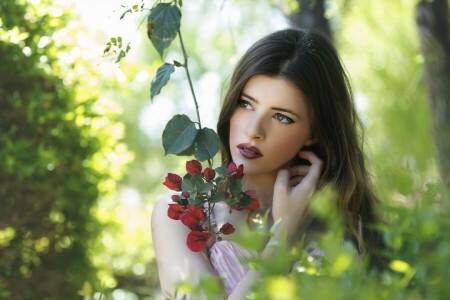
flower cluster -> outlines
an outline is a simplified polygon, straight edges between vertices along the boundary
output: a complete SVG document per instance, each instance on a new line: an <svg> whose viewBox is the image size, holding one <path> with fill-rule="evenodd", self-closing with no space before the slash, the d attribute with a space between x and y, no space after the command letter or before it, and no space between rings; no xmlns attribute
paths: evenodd
<svg viewBox="0 0 450 300"><path fill-rule="evenodd" d="M169 218L180 221L191 230L187 237L186 243L189 249L195 252L202 251L206 246L209 240L213 234L219 237L222 234L226 235L231 234L236 230L231 223L226 223L216 232L211 225L211 214L214 207L215 203L224 201L231 208L239 210L246 209L254 210L259 207L259 203L257 199L253 197L256 191L250 190L243 192L242 189L243 165L238 166L232 161L227 168L223 167L219 167L214 169L208 167L203 170L200 162L196 160L186 161L186 169L187 173L182 177L176 174L168 173L163 184L170 189L181 193L176 195L172 195L173 204L169 204L168 213Z"/></svg>

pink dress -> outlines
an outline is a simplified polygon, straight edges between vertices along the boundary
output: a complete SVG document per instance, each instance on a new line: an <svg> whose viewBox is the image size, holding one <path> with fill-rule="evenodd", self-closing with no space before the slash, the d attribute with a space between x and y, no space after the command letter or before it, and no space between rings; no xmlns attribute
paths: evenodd
<svg viewBox="0 0 450 300"><path fill-rule="evenodd" d="M222 278L227 294L230 295L240 281L246 274L249 270L248 265L242 260L244 259L253 257L257 255L256 251L249 250L242 247L238 244L234 242L226 240L216 240L212 246L208 250L210 261L217 274ZM216 221L213 214L211 217L211 225L218 230Z"/></svg>
<svg viewBox="0 0 450 300"><path fill-rule="evenodd" d="M243 260L254 257L258 254L256 251L243 248L238 244L234 242L225 240L217 240L208 250L209 258L212 265L217 274L222 278L227 294L230 295L241 280L249 270L249 266ZM313 248L308 251L310 255L324 256L324 253L321 249ZM213 215L211 217L211 225L217 228L217 225Z"/></svg>
<svg viewBox="0 0 450 300"><path fill-rule="evenodd" d="M221 241L217 241L208 249L211 263L216 272L223 280L226 292L229 296L236 286L249 270L248 265L241 260L244 258L250 258L256 256L255 252L243 248L236 243L231 241L223 240Z"/></svg>

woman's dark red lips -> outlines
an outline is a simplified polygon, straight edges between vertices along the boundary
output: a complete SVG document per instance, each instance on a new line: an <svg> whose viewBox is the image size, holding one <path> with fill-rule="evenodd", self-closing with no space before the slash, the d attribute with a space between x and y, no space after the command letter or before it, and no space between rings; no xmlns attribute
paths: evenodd
<svg viewBox="0 0 450 300"><path fill-rule="evenodd" d="M244 149L255 153L256 154L260 156L264 156L263 155L260 150L256 147L251 145L252 144L246 143L240 143L242 144L238 144L237 147L238 148Z"/></svg>

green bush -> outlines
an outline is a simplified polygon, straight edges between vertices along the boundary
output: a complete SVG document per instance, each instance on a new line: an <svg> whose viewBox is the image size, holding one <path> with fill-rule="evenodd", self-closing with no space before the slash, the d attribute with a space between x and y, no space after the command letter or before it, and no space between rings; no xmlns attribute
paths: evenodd
<svg viewBox="0 0 450 300"><path fill-rule="evenodd" d="M95 93L83 79L70 72L83 63L79 60L63 62L61 57L69 54L70 50L63 41L69 40L68 16L67 7L60 6L52 1L41 1L37 6L25 1L3 1L0 7L0 216L0 296L16 299L73 299L94 290L101 290L101 285L97 276L97 267L93 265L91 258L98 247L96 239L104 226L95 216L97 200L114 187L122 162L110 159L110 155L117 151L118 141L108 129L115 125L110 115L98 113L98 101Z"/></svg>

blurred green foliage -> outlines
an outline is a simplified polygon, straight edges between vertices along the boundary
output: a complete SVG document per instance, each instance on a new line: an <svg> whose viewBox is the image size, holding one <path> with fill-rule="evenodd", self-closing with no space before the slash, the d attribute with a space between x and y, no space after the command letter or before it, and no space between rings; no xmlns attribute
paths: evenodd
<svg viewBox="0 0 450 300"><path fill-rule="evenodd" d="M97 216L97 200L114 190L116 181L121 177L123 166L130 157L124 145L119 143L121 129L108 105L99 101L96 88L89 80L89 65L85 62L75 59L70 62L64 60L73 49L67 37L74 33L68 26L69 8L52 1L40 1L39 5L33 5L26 1L3 1L0 7L0 187L0 295L12 299L72 299L101 289L109 272L102 276L102 266L93 261L93 256L103 250L97 239L107 224Z"/></svg>

